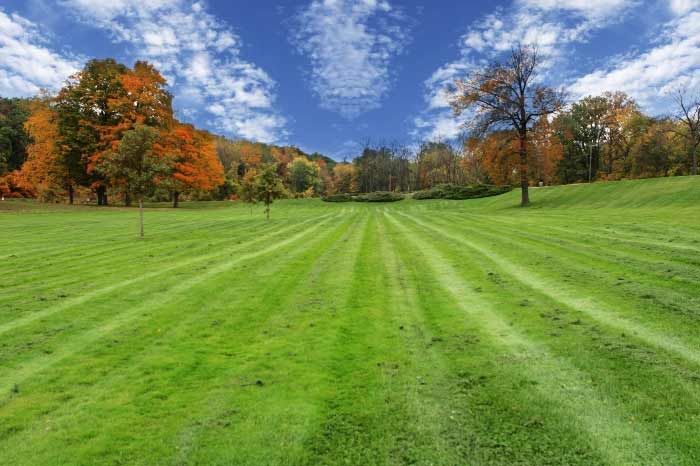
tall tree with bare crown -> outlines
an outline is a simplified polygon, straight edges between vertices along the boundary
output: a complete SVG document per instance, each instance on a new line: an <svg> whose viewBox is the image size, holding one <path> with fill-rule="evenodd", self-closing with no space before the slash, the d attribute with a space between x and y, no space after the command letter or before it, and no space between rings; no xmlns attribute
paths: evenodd
<svg viewBox="0 0 700 466"><path fill-rule="evenodd" d="M529 205L528 150L528 131L538 120L559 110L564 104L564 92L540 84L537 78L537 72L541 65L540 58L536 47L527 45L517 45L506 60L492 64L474 71L466 78L456 80L451 106L457 115L470 110L474 112L473 129L476 133L484 133L490 129L512 129L517 132L519 144L519 171L521 186L521 206Z"/></svg>

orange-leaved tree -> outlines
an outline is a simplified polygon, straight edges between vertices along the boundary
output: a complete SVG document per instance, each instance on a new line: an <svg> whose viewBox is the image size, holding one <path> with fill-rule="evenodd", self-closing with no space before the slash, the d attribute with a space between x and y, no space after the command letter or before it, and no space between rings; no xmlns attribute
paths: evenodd
<svg viewBox="0 0 700 466"><path fill-rule="evenodd" d="M68 169L63 162L58 149L58 116L55 110L51 107L49 97L44 97L31 101L30 106L31 113L23 127L33 142L27 148L27 158L18 175L18 180L21 187L43 200L52 200L63 191L67 191L71 205L74 199L74 182L70 177Z"/></svg>
<svg viewBox="0 0 700 466"><path fill-rule="evenodd" d="M173 207L178 208L180 194L195 191L210 191L216 188L224 182L224 170L216 152L216 143L213 137L207 132L195 129L191 124L176 124L168 133L163 135L154 148L155 152L160 154L169 159L171 166L171 175L167 185L172 192Z"/></svg>
<svg viewBox="0 0 700 466"><path fill-rule="evenodd" d="M172 106L172 96L166 89L167 81L152 64L142 61L137 61L132 69L128 69L118 77L123 92L116 93L108 99L108 111L115 116L115 120L99 127L100 135L100 150L95 152L91 157L92 164L98 163L100 159L110 152L116 150L124 134L138 126L144 125L167 132L173 125L174 121ZM127 204L130 203L130 188L127 184L122 186ZM110 180L114 185L116 180Z"/></svg>

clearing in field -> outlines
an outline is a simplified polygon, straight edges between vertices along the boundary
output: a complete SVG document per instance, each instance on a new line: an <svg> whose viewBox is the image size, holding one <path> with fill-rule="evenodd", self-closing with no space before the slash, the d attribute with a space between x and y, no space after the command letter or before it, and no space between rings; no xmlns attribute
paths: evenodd
<svg viewBox="0 0 700 466"><path fill-rule="evenodd" d="M700 465L700 180L690 177L538 189L531 209L518 209L518 192L474 201L404 201L392 204L324 203L313 200L276 202L269 223L261 213L233 203L187 204L182 209L147 209L147 238L139 242L135 209L43 206L30 202L0 203L2 277L0 281L0 465L333 465Z"/></svg>

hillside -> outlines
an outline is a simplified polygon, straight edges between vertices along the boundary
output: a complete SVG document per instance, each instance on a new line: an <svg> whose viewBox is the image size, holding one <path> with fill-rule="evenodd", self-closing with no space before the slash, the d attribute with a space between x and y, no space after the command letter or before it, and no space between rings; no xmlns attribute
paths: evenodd
<svg viewBox="0 0 700 466"><path fill-rule="evenodd" d="M668 208L675 209L696 207L700 208L700 177L687 176L683 177L657 178L637 180L628 180L544 187L540 188L530 188L532 204L528 209L574 209L582 209L615 208L625 209L636 208ZM496 197L473 200L464 204L464 208L492 210L519 206L520 194L518 189Z"/></svg>

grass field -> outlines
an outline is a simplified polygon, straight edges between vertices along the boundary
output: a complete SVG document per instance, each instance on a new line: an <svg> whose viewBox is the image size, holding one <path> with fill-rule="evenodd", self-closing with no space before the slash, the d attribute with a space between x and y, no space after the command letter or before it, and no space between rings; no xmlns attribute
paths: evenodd
<svg viewBox="0 0 700 466"><path fill-rule="evenodd" d="M517 208L519 192L473 201L405 201L393 204L328 204L317 201L288 201L275 203L268 223L259 208L252 217L247 207L232 203L190 204L181 209L152 209L146 212L146 240L138 241L135 209L55 206L16 201L0 203L0 465L569 465L700 465L700 179L679 178L535 189L531 209Z"/></svg>

